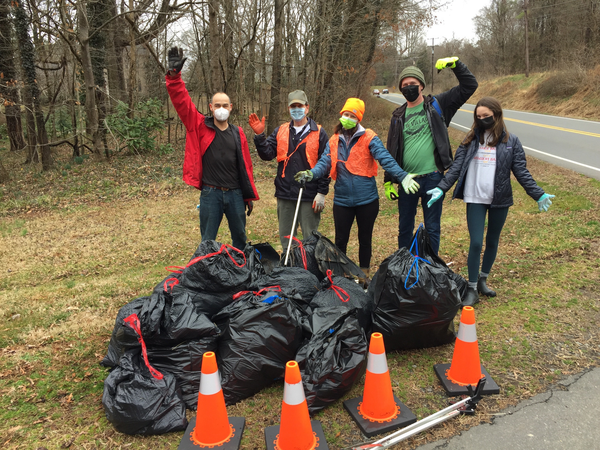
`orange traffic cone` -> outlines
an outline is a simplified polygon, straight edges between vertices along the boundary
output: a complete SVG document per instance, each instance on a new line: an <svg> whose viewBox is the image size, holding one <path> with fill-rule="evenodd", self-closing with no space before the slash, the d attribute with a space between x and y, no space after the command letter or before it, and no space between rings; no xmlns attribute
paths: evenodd
<svg viewBox="0 0 600 450"><path fill-rule="evenodd" d="M480 379L485 376L487 380L481 394L495 394L499 393L499 387L483 367L480 362L480 358L477 337L475 321L475 314L473 306L465 306L462 311L458 334L455 343L455 347L451 364L440 364L434 365L434 370L449 395L468 395L469 393L466 386L471 385L475 387Z"/></svg>
<svg viewBox="0 0 600 450"><path fill-rule="evenodd" d="M364 434L368 437L393 430L416 422L416 416L393 394L390 376L387 364L383 337L381 333L375 332L371 336L363 396L343 402L344 406Z"/></svg>
<svg viewBox="0 0 600 450"><path fill-rule="evenodd" d="M196 417L191 420L179 446L178 450L195 449L202 447L230 449L239 449L246 418L240 417L228 417L217 365L215 352L207 352L203 354L197 413Z"/></svg>
<svg viewBox="0 0 600 450"><path fill-rule="evenodd" d="M266 427L265 432L265 437L267 449L282 450L298 450L329 449L323 431L319 421L311 421L310 419L299 367L297 361L290 361L286 364L284 394L281 415L281 421L279 426Z"/></svg>

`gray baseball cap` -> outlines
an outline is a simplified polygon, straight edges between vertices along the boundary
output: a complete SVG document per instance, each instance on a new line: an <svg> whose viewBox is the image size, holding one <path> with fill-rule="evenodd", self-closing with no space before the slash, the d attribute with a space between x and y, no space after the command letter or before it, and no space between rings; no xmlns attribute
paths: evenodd
<svg viewBox="0 0 600 450"><path fill-rule="evenodd" d="M288 106L290 106L295 103L300 103L304 105L308 105L308 100L306 95L304 91L300 90L295 90L288 95Z"/></svg>

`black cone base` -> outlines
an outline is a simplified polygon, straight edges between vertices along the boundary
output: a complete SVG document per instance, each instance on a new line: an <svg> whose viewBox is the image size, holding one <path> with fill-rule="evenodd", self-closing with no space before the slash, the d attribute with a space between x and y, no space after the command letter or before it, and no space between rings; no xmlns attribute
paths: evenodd
<svg viewBox="0 0 600 450"><path fill-rule="evenodd" d="M216 449L235 450L239 449L243 431L245 426L245 417L229 417L229 422L234 429L234 433L230 440L218 446L212 446L211 449ZM196 417L192 417L177 450L198 450L202 448L209 448L208 446L204 447L197 445L192 439L192 435L196 421Z"/></svg>
<svg viewBox="0 0 600 450"><path fill-rule="evenodd" d="M345 408L359 427L363 434L369 437L379 434L388 432L398 428L407 426L417 421L416 416L411 412L409 408L405 405L394 395L395 404L400 407L400 413L397 418L390 421L381 423L377 422L372 422L362 417L358 410L359 405L362 401L362 396L342 402Z"/></svg>
<svg viewBox="0 0 600 450"><path fill-rule="evenodd" d="M469 393L466 386L459 385L453 382L446 377L446 373L452 364L434 364L434 370L441 383L449 396L469 395ZM481 368L481 373L486 377L486 382L481 393L485 395L499 394L500 391L499 387L482 365ZM476 386L475 385L471 387L475 390Z"/></svg>
<svg viewBox="0 0 600 450"><path fill-rule="evenodd" d="M321 425L318 420L311 420L311 426L313 431L318 439L317 446L314 448L321 450L329 450L329 448ZM280 426L278 425L265 428L265 436L266 446L267 450L275 450L275 442L279 433ZM287 450L286 448L281 450Z"/></svg>

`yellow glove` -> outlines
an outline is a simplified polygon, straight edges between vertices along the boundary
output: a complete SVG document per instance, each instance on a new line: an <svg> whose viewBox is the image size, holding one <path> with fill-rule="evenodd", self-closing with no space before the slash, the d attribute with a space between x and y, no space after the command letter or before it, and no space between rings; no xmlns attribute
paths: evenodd
<svg viewBox="0 0 600 450"><path fill-rule="evenodd" d="M455 68L456 66L456 62L460 58L456 57L447 57L449 58L444 58L438 59L435 65L435 66L438 71L438 73L445 68Z"/></svg>
<svg viewBox="0 0 600 450"><path fill-rule="evenodd" d="M388 181L389 182L384 183L385 195L387 199L391 201L393 200L397 200L398 198L398 194L392 182Z"/></svg>

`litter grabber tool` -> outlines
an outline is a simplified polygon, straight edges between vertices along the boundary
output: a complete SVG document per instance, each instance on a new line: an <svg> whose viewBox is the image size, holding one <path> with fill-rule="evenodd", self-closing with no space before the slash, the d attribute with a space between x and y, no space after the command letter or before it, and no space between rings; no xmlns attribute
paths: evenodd
<svg viewBox="0 0 600 450"><path fill-rule="evenodd" d="M373 442L364 443L343 450L386 449L421 432L433 427L450 419L461 414L474 415L478 403L481 399L484 386L486 381L485 376L478 381L475 391L470 384L467 388L470 396L451 405L400 430Z"/></svg>
<svg viewBox="0 0 600 450"><path fill-rule="evenodd" d="M295 229L296 229L296 225L303 191L305 187L306 179L305 177L301 177L299 181L301 187L300 188L297 202L291 230L290 233L286 255L284 262L284 266L287 266L288 261Z"/></svg>

